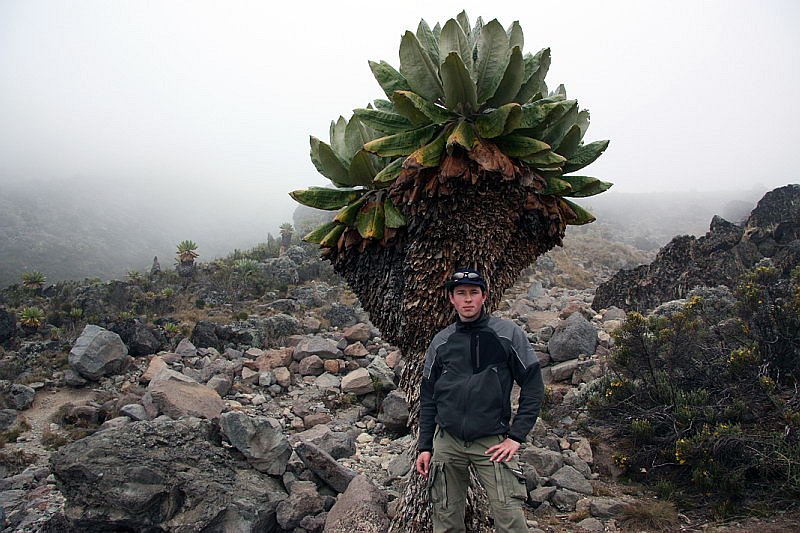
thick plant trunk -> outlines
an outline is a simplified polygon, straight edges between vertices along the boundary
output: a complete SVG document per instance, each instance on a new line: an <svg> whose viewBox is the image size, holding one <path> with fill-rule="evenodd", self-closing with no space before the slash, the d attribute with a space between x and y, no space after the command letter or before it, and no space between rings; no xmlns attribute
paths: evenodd
<svg viewBox="0 0 800 533"><path fill-rule="evenodd" d="M429 183L440 181L450 187L444 194L441 189L431 197L417 197L412 205L399 204L408 220L408 227L396 237L391 246L383 247L373 245L362 252L351 251L334 253L331 258L335 270L345 278L384 337L402 350L406 364L400 384L407 397L414 434L419 410L419 394L425 351L432 337L454 318L443 284L456 267L474 267L481 270L489 284L488 310L496 307L505 291L537 257L561 242L565 225L556 198L536 195L531 203L531 189L514 180L505 180L496 173L486 172L471 164L473 175L480 177L474 185L469 177L443 179L439 174L424 175L424 170L415 176ZM413 472L401 501L392 531L426 532L430 530L429 507L424 481ZM480 505L482 489L473 483L468 511L468 531L483 531L490 527L484 498ZM525 210L533 203L538 208Z"/></svg>

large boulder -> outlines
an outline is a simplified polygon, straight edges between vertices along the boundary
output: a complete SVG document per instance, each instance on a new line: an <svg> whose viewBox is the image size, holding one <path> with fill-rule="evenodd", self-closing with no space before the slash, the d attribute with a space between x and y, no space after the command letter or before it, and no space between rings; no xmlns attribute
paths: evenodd
<svg viewBox="0 0 800 533"><path fill-rule="evenodd" d="M4 380L0 380L0 403L5 404L0 407L8 407L20 411L27 409L33 402L35 394L35 390L27 385L14 383Z"/></svg>
<svg viewBox="0 0 800 533"><path fill-rule="evenodd" d="M287 496L280 482L251 468L223 448L212 422L196 419L174 421L161 419L150 422L132 422L121 427L104 430L60 448L50 459L51 469L66 500L64 512L75 531L237 531L241 532L276 531L276 506Z"/></svg>
<svg viewBox="0 0 800 533"><path fill-rule="evenodd" d="M306 466L315 474L338 493L344 492L350 482L356 475L354 471L340 464L329 454L325 452L311 442L300 440L295 446L294 450Z"/></svg>
<svg viewBox="0 0 800 533"><path fill-rule="evenodd" d="M378 416L379 421L383 423L388 430L402 432L408 432L408 427L409 411L404 391L398 389L390 392L383 401L381 407L381 411Z"/></svg>
<svg viewBox="0 0 800 533"><path fill-rule="evenodd" d="M318 492L314 483L307 481L296 481L291 485L289 497L278 504L277 511L277 520L282 530L289 531L295 531L305 517L312 516L321 512L324 508L323 501Z"/></svg>
<svg viewBox="0 0 800 533"><path fill-rule="evenodd" d="M16 335L17 330L16 321L16 317L14 313L10 312L3 308L0 308L0 343L7 341Z"/></svg>
<svg viewBox="0 0 800 533"><path fill-rule="evenodd" d="M189 416L210 419L218 419L225 406L224 402L215 390L199 383L187 376L164 367L150 382L147 388L160 412L176 419L182 416Z"/></svg>
<svg viewBox="0 0 800 533"><path fill-rule="evenodd" d="M217 334L219 327L216 323L209 321L205 321L201 320L196 323L191 335L191 340L194 345L200 348L214 347L219 350L222 349L222 343Z"/></svg>
<svg viewBox="0 0 800 533"><path fill-rule="evenodd" d="M133 356L137 356L148 355L156 353L167 344L167 340L161 332L142 323L137 319L126 319L113 323L109 329L118 334L128 348L128 353Z"/></svg>
<svg viewBox="0 0 800 533"><path fill-rule="evenodd" d="M593 325L579 312L574 312L565 320L558 325L548 344L548 351L553 361L560 362L578 358L580 354L593 355L597 346L597 332Z"/></svg>
<svg viewBox="0 0 800 533"><path fill-rule="evenodd" d="M310 356L315 355L322 359L334 359L338 357L340 353L336 342L330 339L314 336L302 338L295 348L293 356L295 360L300 361L305 358Z"/></svg>
<svg viewBox="0 0 800 533"><path fill-rule="evenodd" d="M130 364L131 358L128 354L128 350L119 335L98 326L89 324L85 326L83 331L76 341L68 357L69 365L83 377L92 380L98 380L104 376L118 374L124 372Z"/></svg>
<svg viewBox="0 0 800 533"><path fill-rule="evenodd" d="M311 442L322 450L330 455L335 459L339 459L349 457L355 454L356 450L355 441L352 435L347 432L341 432L330 430L332 429L323 423L312 428L296 434L291 440L295 444L300 441L304 441Z"/></svg>
<svg viewBox="0 0 800 533"><path fill-rule="evenodd" d="M220 427L222 431L228 438L231 444L242 453L251 465L261 472L273 475L280 476L285 472L292 450L277 420L262 416L250 417L239 411L224 412L220 417Z"/></svg>
<svg viewBox="0 0 800 533"><path fill-rule="evenodd" d="M346 491L339 496L336 503L327 514L323 533L384 533L388 531L390 521L387 515L387 506L388 498L387 494L376 486L364 475L359 475L351 481Z"/></svg>

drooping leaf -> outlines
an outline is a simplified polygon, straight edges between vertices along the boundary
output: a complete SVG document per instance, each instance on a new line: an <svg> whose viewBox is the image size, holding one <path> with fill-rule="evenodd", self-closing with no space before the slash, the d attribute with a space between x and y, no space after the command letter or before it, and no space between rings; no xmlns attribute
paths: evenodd
<svg viewBox="0 0 800 533"><path fill-rule="evenodd" d="M339 209L351 203L361 197L365 193L365 189L342 188L310 187L307 189L297 190L289 193L292 198L301 204L318 209L327 210L334 210Z"/></svg>
<svg viewBox="0 0 800 533"><path fill-rule="evenodd" d="M383 237L385 222L383 203L368 202L362 207L357 216L356 221L356 227L363 238L372 238L378 240Z"/></svg>
<svg viewBox="0 0 800 533"><path fill-rule="evenodd" d="M521 135L511 134L495 138L493 142L498 146L502 152L511 157L526 157L546 150L550 150L550 146L542 141Z"/></svg>
<svg viewBox="0 0 800 533"><path fill-rule="evenodd" d="M346 184L348 180L348 174L347 169L339 157L328 144L312 136L310 139L311 149L312 161L319 172L336 184Z"/></svg>
<svg viewBox="0 0 800 533"><path fill-rule="evenodd" d="M369 153L362 149L357 152L352 159L348 172L350 181L352 185L363 185L368 186L372 184L373 179L377 173Z"/></svg>
<svg viewBox="0 0 800 533"><path fill-rule="evenodd" d="M475 131L473 126L465 120L461 119L457 124L448 137L446 145L448 153L452 153L452 147L458 145L468 151L471 150L475 142Z"/></svg>
<svg viewBox="0 0 800 533"><path fill-rule="evenodd" d="M599 194L609 189L613 184L609 182L602 181L596 178L587 176L563 176L562 179L570 183L572 187L571 193L564 196L577 197L587 197Z"/></svg>
<svg viewBox="0 0 800 533"><path fill-rule="evenodd" d="M310 243L314 243L319 244L326 235L337 225L337 221L332 221L313 230L304 236L303 240Z"/></svg>
<svg viewBox="0 0 800 533"><path fill-rule="evenodd" d="M400 72L405 78L412 91L422 96L431 102L443 96L443 90L438 74L438 69L421 45L413 33L407 30L402 38L399 51L400 55Z"/></svg>
<svg viewBox="0 0 800 533"><path fill-rule="evenodd" d="M407 167L412 159L418 167L427 168L436 166L440 163L445 148L446 138L445 131L441 131L434 139L434 140L411 153L404 164Z"/></svg>
<svg viewBox="0 0 800 533"><path fill-rule="evenodd" d="M579 146L582 134L580 126L576 123L569 130L559 144L555 147L555 151L567 158L571 156Z"/></svg>
<svg viewBox="0 0 800 533"><path fill-rule="evenodd" d="M330 146L345 165L349 162L349 158L347 156L346 140L345 140L348 121L341 115L337 121L331 121L329 133L330 137Z"/></svg>
<svg viewBox="0 0 800 533"><path fill-rule="evenodd" d="M522 158L522 160L535 166L540 166L547 167L556 165L559 166L563 164L566 160L564 157L552 151L544 151Z"/></svg>
<svg viewBox="0 0 800 533"><path fill-rule="evenodd" d="M477 101L481 105L494 94L502 80L510 58L509 52L508 39L505 31L500 23L495 18L483 27L477 42L477 59L473 71L477 89Z"/></svg>
<svg viewBox="0 0 800 533"><path fill-rule="evenodd" d="M477 109L477 102L475 86L465 65L457 53L451 52L444 61L440 69L445 96L445 102L448 109L462 115L468 115ZM447 29L447 24L442 32Z"/></svg>
<svg viewBox="0 0 800 533"><path fill-rule="evenodd" d="M320 241L320 245L324 247L334 247L337 245L339 238L342 234L346 228L346 226L340 223L336 223L336 224L326 236Z"/></svg>
<svg viewBox="0 0 800 533"><path fill-rule="evenodd" d="M522 29L518 21L514 21L508 30L509 48L519 47L520 51L523 49L524 41L524 37Z"/></svg>
<svg viewBox="0 0 800 533"><path fill-rule="evenodd" d="M365 109L362 108L354 110L354 115L364 124L377 131L390 134L410 130L414 127L410 121L405 117L399 114L376 109Z"/></svg>
<svg viewBox="0 0 800 533"><path fill-rule="evenodd" d="M439 126L435 125L431 125L420 128L384 137L371 141L364 146L364 149L375 154L386 157L390 156L407 155L411 153L415 150L429 141Z"/></svg>
<svg viewBox="0 0 800 533"><path fill-rule="evenodd" d="M607 140L593 142L589 144L579 147L564 165L563 170L566 173L577 171L587 166L596 160L605 150L610 142Z"/></svg>
<svg viewBox="0 0 800 533"><path fill-rule="evenodd" d="M597 219L592 214L577 204L561 197L560 201L564 202L572 211L576 215L577 219L567 220L566 223L570 225L582 225L593 222Z"/></svg>
<svg viewBox="0 0 800 533"><path fill-rule="evenodd" d="M387 198L384 203L385 223L386 227L391 228L399 228L405 226L407 223L405 216L397 209L391 199Z"/></svg>
<svg viewBox="0 0 800 533"><path fill-rule="evenodd" d="M513 101L521 86L524 73L524 64L522 54L519 47L514 47L511 52L510 58L502 79L497 89L492 97L487 102L487 106L496 108Z"/></svg>
<svg viewBox="0 0 800 533"><path fill-rule="evenodd" d="M460 56L463 63L468 70L472 67L472 51L468 41L467 35L459 24L454 19L450 19L445 24L443 28L438 42L439 46L439 64L444 64L451 53L455 53Z"/></svg>
<svg viewBox="0 0 800 533"><path fill-rule="evenodd" d="M556 177L546 177L547 186L540 194L562 196L568 193L572 190L571 184L563 179Z"/></svg>
<svg viewBox="0 0 800 533"><path fill-rule="evenodd" d="M335 216L334 220L346 225L353 225L361 207L367 199L369 195L364 195L358 200L350 204L344 208Z"/></svg>
<svg viewBox="0 0 800 533"><path fill-rule="evenodd" d="M577 106L577 100L550 101L546 99L538 100L538 102L522 105L523 115L519 128L528 130L538 138L541 138L541 134L565 115L573 108Z"/></svg>
<svg viewBox="0 0 800 533"><path fill-rule="evenodd" d="M532 101L537 92L539 92L550 65L550 52L549 48L544 48L525 61L525 79L514 100L520 103L525 103Z"/></svg>
<svg viewBox="0 0 800 533"><path fill-rule="evenodd" d="M405 159L404 155L393 160L374 177L373 182L378 183L385 183L393 181L399 175L402 170L402 164Z"/></svg>
<svg viewBox="0 0 800 533"><path fill-rule="evenodd" d="M454 119L457 115L439 106L428 101L419 95L409 91L398 91L391 97L397 110L411 119L411 116L418 116L420 112L425 118L425 124L432 122L436 124L443 124Z"/></svg>
<svg viewBox="0 0 800 533"><path fill-rule="evenodd" d="M493 138L515 130L520 124L523 114L521 107L515 103L511 103L502 106L487 113L480 114L475 120L475 126L479 135L484 138Z"/></svg>
<svg viewBox="0 0 800 533"><path fill-rule="evenodd" d="M572 126L576 124L578 116L578 109L577 105L570 108L568 112L564 114L561 118L546 130L543 133L541 139L554 146L558 146L566 135Z"/></svg>
<svg viewBox="0 0 800 533"><path fill-rule="evenodd" d="M375 78L388 98L397 90L409 90L411 89L407 81L400 72L384 61L377 62L369 61L369 65Z"/></svg>
<svg viewBox="0 0 800 533"><path fill-rule="evenodd" d="M437 39L430 28L426 21L421 19L416 32L416 37L428 54L432 62L438 65L439 57L439 47Z"/></svg>

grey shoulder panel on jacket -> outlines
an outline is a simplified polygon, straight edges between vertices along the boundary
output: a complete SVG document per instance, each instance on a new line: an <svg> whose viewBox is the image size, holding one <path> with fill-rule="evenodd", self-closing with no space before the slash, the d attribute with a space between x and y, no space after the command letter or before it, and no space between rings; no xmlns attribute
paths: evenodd
<svg viewBox="0 0 800 533"><path fill-rule="evenodd" d="M423 377L427 379L430 377L431 370L435 361L437 350L442 344L446 343L448 338L454 333L456 328L455 323L453 323L436 334L430 344L426 352L425 361L423 372Z"/></svg>
<svg viewBox="0 0 800 533"><path fill-rule="evenodd" d="M525 333L520 327L510 320L491 316L487 324L499 337L507 339L510 343L512 348L523 367L527 368L534 363L538 364L538 360L530 343Z"/></svg>

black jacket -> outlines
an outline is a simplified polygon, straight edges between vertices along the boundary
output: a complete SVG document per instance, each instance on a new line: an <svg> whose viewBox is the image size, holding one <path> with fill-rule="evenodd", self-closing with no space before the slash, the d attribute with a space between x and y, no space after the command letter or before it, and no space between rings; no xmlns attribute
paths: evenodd
<svg viewBox="0 0 800 533"><path fill-rule="evenodd" d="M511 321L482 314L475 322L462 322L458 320L437 334L427 349L420 398L420 428L418 444L418 451L431 451L434 431L437 424L449 433L465 441L471 441L488 435L505 435L521 443L533 426L539 414L544 391L539 362L523 331ZM519 407L513 422L510 426L512 378L521 388Z"/></svg>

